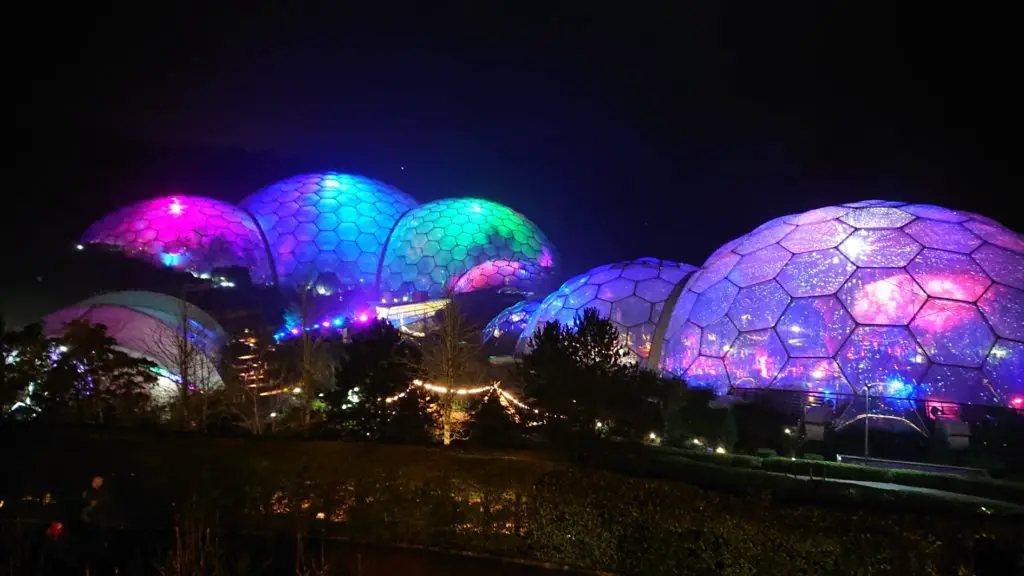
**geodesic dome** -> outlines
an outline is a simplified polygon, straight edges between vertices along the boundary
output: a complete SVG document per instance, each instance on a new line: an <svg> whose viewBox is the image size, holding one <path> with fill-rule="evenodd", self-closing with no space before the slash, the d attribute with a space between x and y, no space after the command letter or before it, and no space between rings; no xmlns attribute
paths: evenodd
<svg viewBox="0 0 1024 576"><path fill-rule="evenodd" d="M614 263L594 268L567 281L558 289L545 297L536 312L531 315L519 338L516 350L519 354L527 353L531 347L531 340L535 332L552 320L571 326L578 314L587 308L593 308L603 317L612 320L628 350L644 363L654 348L656 331L668 308L670 312L682 288L681 283L697 268L686 264L651 258L642 258L637 260Z"/></svg>
<svg viewBox="0 0 1024 576"><path fill-rule="evenodd" d="M775 219L718 249L689 281L672 314L659 364L663 370L683 377L692 386L709 387L722 394L731 388L779 389L829 394L860 394L870 386L872 396L979 404L1024 405L1024 237L983 216L929 205L913 205L875 200L821 208Z"/></svg>
<svg viewBox="0 0 1024 576"><path fill-rule="evenodd" d="M541 299L532 299L517 302L501 311L487 324L482 333L482 338L485 343L495 340L507 335L517 339L527 324L531 316L541 305Z"/></svg>
<svg viewBox="0 0 1024 576"><path fill-rule="evenodd" d="M255 217L265 235L275 262L280 285L295 286L320 280L338 289L374 285L384 248L396 223L408 211L418 204L413 198L393 187L362 176L329 172L295 176L266 187L243 200L241 205Z"/></svg>
<svg viewBox="0 0 1024 576"><path fill-rule="evenodd" d="M107 329L107 334L116 340L118 348L132 356L145 358L155 363L159 368L157 384L151 392L158 402L167 402L178 393L176 381L180 382L180 359L176 358L176 347L180 333L173 327L150 315L130 307L111 304L94 304L80 303L62 309L44 317L42 324L45 335L54 338L63 336L66 326L73 320L84 319L93 324L103 324ZM200 352L189 356L189 372L206 380L205 385L214 388L224 385L215 363L205 352Z"/></svg>
<svg viewBox="0 0 1024 576"><path fill-rule="evenodd" d="M230 204L208 198L180 195L157 198L132 204L104 217L88 228L81 240L83 244L99 243L117 246L128 255L141 258L159 265L196 273L210 273L214 268L240 266L248 269L254 283L272 283L273 273L267 250L258 227L246 211Z"/></svg>
<svg viewBox="0 0 1024 576"><path fill-rule="evenodd" d="M438 200L413 209L399 221L386 248L380 276L380 290L395 293L424 292L430 297L440 297L450 285L458 292L467 292L483 288L507 286L535 287L556 264L555 250L542 231L523 215L501 204L481 199L466 198Z"/></svg>

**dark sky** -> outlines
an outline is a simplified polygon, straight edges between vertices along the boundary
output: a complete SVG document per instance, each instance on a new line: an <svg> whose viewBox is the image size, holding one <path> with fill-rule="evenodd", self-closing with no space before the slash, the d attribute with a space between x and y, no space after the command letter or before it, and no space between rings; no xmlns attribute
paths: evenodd
<svg viewBox="0 0 1024 576"><path fill-rule="evenodd" d="M36 40L11 52L15 76L18 185L7 208L10 273L73 244L88 223L119 203L176 191L236 200L263 185L306 169L356 171L398 186L422 201L449 196L480 196L505 203L529 215L552 238L567 260L567 272L620 259L651 255L698 264L719 245L776 216L833 202L875 198L929 202L986 213L1021 231L1023 217L1006 204L1021 191L1010 173L1011 123L1017 116L1019 63L1011 50L1010 14L933 3L855 2L393 2L325 3L311 2L176 2L39 6L18 25L19 35Z"/></svg>

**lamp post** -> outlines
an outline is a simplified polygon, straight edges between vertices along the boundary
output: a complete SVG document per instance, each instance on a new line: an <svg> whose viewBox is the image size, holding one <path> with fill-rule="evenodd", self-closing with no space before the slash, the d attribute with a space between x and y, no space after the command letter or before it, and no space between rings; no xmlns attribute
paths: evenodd
<svg viewBox="0 0 1024 576"><path fill-rule="evenodd" d="M869 457L869 431L870 409L870 389L878 384L866 384L864 388L865 390L865 413L864 418L865 422L864 435L864 457Z"/></svg>

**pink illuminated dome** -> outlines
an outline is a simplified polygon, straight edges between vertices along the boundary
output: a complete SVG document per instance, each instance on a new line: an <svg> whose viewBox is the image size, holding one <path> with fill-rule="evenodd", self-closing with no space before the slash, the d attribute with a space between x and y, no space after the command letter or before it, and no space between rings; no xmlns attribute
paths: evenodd
<svg viewBox="0 0 1024 576"><path fill-rule="evenodd" d="M1024 407L1024 237L987 217L935 206L873 200L815 209L804 213L780 217L721 247L686 284L665 336L659 367L684 379L692 386L707 387L721 393L744 388L799 391L818 395L863 396L865 389L878 398ZM851 411L845 420L858 418Z"/></svg>
<svg viewBox="0 0 1024 576"><path fill-rule="evenodd" d="M179 195L156 198L132 204L106 216L88 228L82 239L82 244L105 244L115 246L129 255L147 260L159 265L199 274L211 272L217 268L238 266L248 268L253 282L268 284L274 282L273 267L262 234L255 221L244 209L213 199L194 196Z"/></svg>

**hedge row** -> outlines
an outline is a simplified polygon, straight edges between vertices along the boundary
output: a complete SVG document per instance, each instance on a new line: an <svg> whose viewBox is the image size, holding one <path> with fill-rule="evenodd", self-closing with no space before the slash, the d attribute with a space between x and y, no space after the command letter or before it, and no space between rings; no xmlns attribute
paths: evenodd
<svg viewBox="0 0 1024 576"><path fill-rule="evenodd" d="M1024 505L1024 484L1008 481L962 477L908 470L891 470L836 462L770 457L765 458L746 455L722 454L670 449L659 449L651 452L667 456L676 456L696 461L712 463L721 466L766 471L792 475L821 477L835 479L888 483L940 490L1009 502Z"/></svg>
<svg viewBox="0 0 1024 576"><path fill-rule="evenodd" d="M975 569L975 563L994 559L978 550L988 542L1014 542L1015 526L1000 517L973 514L960 516L896 513L888 506L830 507L779 502L770 491L754 491L743 497L676 482L582 468L539 454L462 453L434 448L330 442L230 440L189 437L100 439L80 436L7 440L18 468L10 468L4 493L76 494L94 473L108 474L113 497L123 505L119 523L150 523L159 515L172 516L163 503L173 502L176 513L217 514L217 525L252 530L315 530L366 541L419 544L527 558L629 574L942 574ZM741 470L727 470L734 475L794 481L790 479Z"/></svg>

